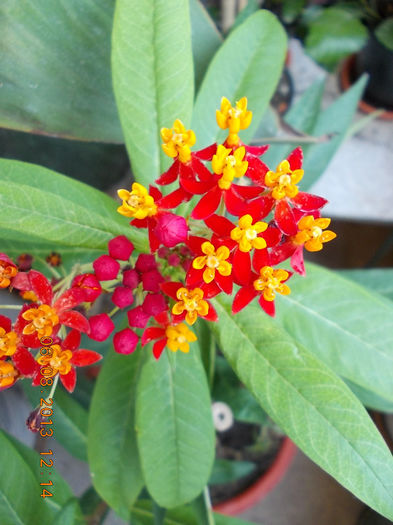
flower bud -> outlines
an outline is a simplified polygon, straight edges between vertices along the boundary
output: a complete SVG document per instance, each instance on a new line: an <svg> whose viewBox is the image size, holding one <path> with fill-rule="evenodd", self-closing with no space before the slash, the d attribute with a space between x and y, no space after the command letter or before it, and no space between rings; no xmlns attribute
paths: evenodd
<svg viewBox="0 0 393 525"><path fill-rule="evenodd" d="M110 256L108 255L102 255L96 259L93 263L94 270L97 277L100 281L103 281L115 279L117 277L120 267L119 263Z"/></svg>
<svg viewBox="0 0 393 525"><path fill-rule="evenodd" d="M117 306L120 308L124 308L131 305L132 304L134 300L133 293L131 288L118 286L114 291L112 297L112 302Z"/></svg>
<svg viewBox="0 0 393 525"><path fill-rule="evenodd" d="M130 326L132 327L141 328L145 328L150 318L149 314L145 312L142 306L137 306L127 312L128 320Z"/></svg>
<svg viewBox="0 0 393 525"><path fill-rule="evenodd" d="M142 273L153 270L157 268L157 264L155 258L155 256L150 254L140 254L137 259L135 266L135 268L137 271Z"/></svg>
<svg viewBox="0 0 393 525"><path fill-rule="evenodd" d="M158 216L157 225L153 231L162 244L168 247L173 247L187 240L188 228L185 218L168 212L163 212Z"/></svg>
<svg viewBox="0 0 393 525"><path fill-rule="evenodd" d="M89 337L94 340L101 342L107 339L114 329L115 325L109 316L105 313L101 313L93 316L89 320L90 330Z"/></svg>
<svg viewBox="0 0 393 525"><path fill-rule="evenodd" d="M130 270L125 270L123 273L123 279L122 281L123 285L129 288L134 289L138 286L139 282L139 277L138 272L134 269L128 269Z"/></svg>
<svg viewBox="0 0 393 525"><path fill-rule="evenodd" d="M156 293L158 294L147 294L143 304L143 311L151 316L155 316L168 309L168 307L164 297L162 294Z"/></svg>
<svg viewBox="0 0 393 525"><path fill-rule="evenodd" d="M151 270L151 271L143 273L142 276L143 289L144 291L155 292L159 292L160 290L160 283L164 281L164 279L160 272L157 270Z"/></svg>
<svg viewBox="0 0 393 525"><path fill-rule="evenodd" d="M108 246L109 255L115 259L125 261L129 259L134 249L134 245L124 236L117 236L109 241Z"/></svg>
<svg viewBox="0 0 393 525"><path fill-rule="evenodd" d="M73 279L71 287L74 288L80 288L85 294L85 302L93 302L98 298L101 293L102 289L100 283L95 274L91 274L87 273L78 275Z"/></svg>
<svg viewBox="0 0 393 525"><path fill-rule="evenodd" d="M126 328L118 332L114 335L113 342L115 351L121 354L128 354L133 353L138 343L139 337L130 328Z"/></svg>

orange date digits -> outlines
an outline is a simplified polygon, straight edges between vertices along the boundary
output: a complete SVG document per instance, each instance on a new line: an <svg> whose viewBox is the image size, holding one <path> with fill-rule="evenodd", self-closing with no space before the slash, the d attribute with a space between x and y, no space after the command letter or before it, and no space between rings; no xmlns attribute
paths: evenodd
<svg viewBox="0 0 393 525"><path fill-rule="evenodd" d="M45 346L51 346L49 345L53 344L53 339L50 337L46 336L40 339L40 343ZM45 342L48 341L49 339L49 342Z"/></svg>
<svg viewBox="0 0 393 525"><path fill-rule="evenodd" d="M53 429L49 428L50 429L41 429L40 432L41 437L52 437L53 435ZM49 432L51 433L48 433Z"/></svg>

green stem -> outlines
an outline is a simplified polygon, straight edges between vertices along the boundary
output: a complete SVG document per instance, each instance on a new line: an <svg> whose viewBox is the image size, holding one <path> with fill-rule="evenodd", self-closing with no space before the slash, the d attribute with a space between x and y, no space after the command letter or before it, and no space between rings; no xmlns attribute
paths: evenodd
<svg viewBox="0 0 393 525"><path fill-rule="evenodd" d="M60 279L61 277L61 276L54 268L54 267L49 264L48 263L46 260L38 256L35 256L36 260L42 263L53 275L56 279Z"/></svg>
<svg viewBox="0 0 393 525"><path fill-rule="evenodd" d="M0 309L12 309L17 310L21 309L22 305L0 305Z"/></svg>
<svg viewBox="0 0 393 525"><path fill-rule="evenodd" d="M109 312L108 316L111 317L117 313L117 312L120 308L116 306L117 307L112 308L114 309L110 311L112 312Z"/></svg>
<svg viewBox="0 0 393 525"><path fill-rule="evenodd" d="M319 137L307 136L296 136L268 137L254 138L251 142L252 145L258 144L275 143L279 144L283 143L294 144L309 144L320 143L328 141L332 136L327 134Z"/></svg>
<svg viewBox="0 0 393 525"><path fill-rule="evenodd" d="M57 386L59 378L59 374L57 373L54 379L54 380L49 396L47 396L46 400L47 400L54 397L53 396Z"/></svg>
<svg viewBox="0 0 393 525"><path fill-rule="evenodd" d="M209 491L208 486L204 487L203 495L206 509L208 522L207 521L207 525L215 525L215 521L213 513L212 508Z"/></svg>

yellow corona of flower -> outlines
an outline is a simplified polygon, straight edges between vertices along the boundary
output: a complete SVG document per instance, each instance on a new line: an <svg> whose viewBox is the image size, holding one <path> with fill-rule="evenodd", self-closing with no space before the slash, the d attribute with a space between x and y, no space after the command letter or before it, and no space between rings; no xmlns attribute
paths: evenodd
<svg viewBox="0 0 393 525"><path fill-rule="evenodd" d="M172 313L175 315L181 315L186 310L186 315L185 320L190 325L194 324L197 319L198 315L203 316L207 315L209 308L208 303L203 299L204 293L202 289L198 288L192 290L182 287L177 291L176 296L178 301L172 308Z"/></svg>
<svg viewBox="0 0 393 525"><path fill-rule="evenodd" d="M57 374L64 375L68 374L70 371L72 366L70 362L73 354L70 350L62 350L61 346L54 343L51 347L52 352L39 357L37 361L41 365L50 367L53 371L52 374L48 375L49 377Z"/></svg>
<svg viewBox="0 0 393 525"><path fill-rule="evenodd" d="M200 270L206 267L203 273L203 278L204 282L209 283L214 280L216 271L223 276L230 276L232 269L232 265L226 261L231 253L226 246L220 246L217 250L209 241L202 243L201 250L206 255L197 257L193 261L192 266L196 269Z"/></svg>
<svg viewBox="0 0 393 525"><path fill-rule="evenodd" d="M241 177L246 173L248 166L248 162L243 160L246 152L243 146L238 148L231 154L231 149L226 148L222 145L218 145L216 153L213 157L212 162L212 166L213 172L223 176L219 179L218 184L221 189L229 189L234 178L237 177Z"/></svg>
<svg viewBox="0 0 393 525"><path fill-rule="evenodd" d="M121 214L127 217L131 217L135 219L144 219L153 216L157 214L157 207L152 196L150 196L146 188L138 183L133 183L131 192L124 189L118 190L118 195L123 201L121 206L116 210Z"/></svg>
<svg viewBox="0 0 393 525"><path fill-rule="evenodd" d="M180 162L185 163L189 162L191 158L191 147L195 144L196 138L193 130L187 130L181 120L176 119L172 128L162 128L160 133L163 141L162 148L166 155L172 158L176 158L178 156Z"/></svg>
<svg viewBox="0 0 393 525"><path fill-rule="evenodd" d="M260 275L258 279L254 280L253 285L255 290L262 292L263 296L266 301L273 301L275 298L277 292L283 295L287 295L290 293L290 289L285 283L281 282L284 281L288 278L289 274L288 272L282 269L276 269L276 270L269 266L265 266L260 269Z"/></svg>
<svg viewBox="0 0 393 525"><path fill-rule="evenodd" d="M25 291L21 293L21 297L25 300L33 302L38 302L38 299L36 295L33 291Z"/></svg>
<svg viewBox="0 0 393 525"><path fill-rule="evenodd" d="M185 353L189 353L189 343L197 340L197 338L193 332L183 323L173 326L171 325L166 328L167 346L171 351L175 352L178 350Z"/></svg>
<svg viewBox="0 0 393 525"><path fill-rule="evenodd" d="M319 251L323 248L323 244L332 240L337 236L333 231L328 230L324 231L329 225L332 219L328 218L319 218L315 219L312 215L308 215L301 218L298 224L299 231L292 239L296 244L303 245L309 251Z"/></svg>
<svg viewBox="0 0 393 525"><path fill-rule="evenodd" d="M6 332L4 328L0 327L0 359L4 356L12 356L16 351L17 347L18 337L16 333L12 331Z"/></svg>
<svg viewBox="0 0 393 525"><path fill-rule="evenodd" d="M23 329L23 334L28 335L35 333L38 338L46 337L51 335L53 331L53 327L59 323L59 319L54 309L48 305L44 304L36 308L32 308L26 311L22 315L23 319L30 321Z"/></svg>
<svg viewBox="0 0 393 525"><path fill-rule="evenodd" d="M230 102L226 97L222 97L220 110L216 110L216 118L218 126L222 129L229 129L229 133L227 141L230 146L236 146L239 142L238 134L240 130L246 129L250 125L252 118L252 112L247 109L247 98L244 97L237 101L235 107L232 106Z"/></svg>
<svg viewBox="0 0 393 525"><path fill-rule="evenodd" d="M265 176L265 183L267 187L272 188L271 194L274 199L279 200L285 197L294 198L299 191L296 185L302 178L305 170L300 169L291 171L289 162L287 160L283 160L278 166L276 172L268 171Z"/></svg>
<svg viewBox="0 0 393 525"><path fill-rule="evenodd" d="M18 272L17 268L14 266L4 261L0 261L0 288L6 288L10 285L11 281L11 280Z"/></svg>
<svg viewBox="0 0 393 525"><path fill-rule="evenodd" d="M7 361L0 361L0 388L4 388L9 386L13 384L15 380L15 378L19 375L17 370L15 368L11 362Z"/></svg>
<svg viewBox="0 0 393 525"><path fill-rule="evenodd" d="M238 243L240 251L244 252L248 252L252 250L252 248L258 249L262 249L266 247L266 240L258 236L258 234L265 231L269 227L267 223L260 221L252 224L253 220L252 215L246 214L239 219L238 224L239 226L233 229L230 234L232 239Z"/></svg>

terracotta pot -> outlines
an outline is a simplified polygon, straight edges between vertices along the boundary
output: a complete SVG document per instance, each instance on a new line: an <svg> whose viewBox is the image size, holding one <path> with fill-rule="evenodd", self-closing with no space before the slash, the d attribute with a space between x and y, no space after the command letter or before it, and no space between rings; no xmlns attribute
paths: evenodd
<svg viewBox="0 0 393 525"><path fill-rule="evenodd" d="M357 61L357 57L355 54L350 56L344 61L340 70L339 78L340 82L340 86L343 91L345 91L350 88L353 83L357 80L357 75L356 71L358 71ZM366 113L370 113L375 111L381 108L372 105L364 100L359 100L359 108L362 112ZM393 111L384 111L378 118L385 120L389 120L393 119Z"/></svg>
<svg viewBox="0 0 393 525"><path fill-rule="evenodd" d="M255 482L243 492L229 500L213 507L213 511L228 515L236 515L252 507L267 495L271 491L276 487L286 473L297 450L296 446L287 436L283 441L281 446L273 463L269 469Z"/></svg>

